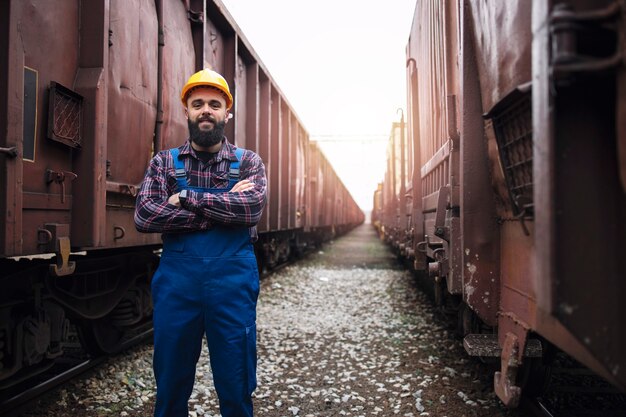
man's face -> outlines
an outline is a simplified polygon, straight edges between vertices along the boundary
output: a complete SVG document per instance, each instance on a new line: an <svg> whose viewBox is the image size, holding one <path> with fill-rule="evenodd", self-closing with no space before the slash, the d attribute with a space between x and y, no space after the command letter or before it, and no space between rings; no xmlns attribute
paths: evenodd
<svg viewBox="0 0 626 417"><path fill-rule="evenodd" d="M193 142L203 148L210 147L222 141L224 133L224 127L227 121L226 99L221 92L211 88L197 88L190 93L187 99L187 106L185 111L188 122L190 137Z"/></svg>

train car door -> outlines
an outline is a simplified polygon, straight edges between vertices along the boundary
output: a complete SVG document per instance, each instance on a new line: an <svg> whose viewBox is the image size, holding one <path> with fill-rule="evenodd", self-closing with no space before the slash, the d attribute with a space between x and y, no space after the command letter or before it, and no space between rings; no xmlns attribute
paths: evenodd
<svg viewBox="0 0 626 417"><path fill-rule="evenodd" d="M72 87L79 60L79 9L77 1L65 1L52 5L47 2L33 0L29 2L4 2L0 10L2 25L0 64L2 68L0 79L0 124L3 128L0 141L1 168L0 204L3 226L0 232L0 253L7 256L40 254L54 252L61 246L65 255L69 255L69 248L73 181L76 177L72 154L81 144L80 116L83 102L81 96L65 86ZM70 268L64 269L60 274L71 273ZM56 33L45 37L44 33ZM26 26L19 22L29 22Z"/></svg>

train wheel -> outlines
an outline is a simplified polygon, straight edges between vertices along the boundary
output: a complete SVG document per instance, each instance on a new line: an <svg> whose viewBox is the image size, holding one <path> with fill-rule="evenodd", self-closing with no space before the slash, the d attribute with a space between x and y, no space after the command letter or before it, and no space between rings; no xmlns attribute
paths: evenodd
<svg viewBox="0 0 626 417"><path fill-rule="evenodd" d="M147 282L141 281L130 287L112 310L106 316L96 319L83 318L77 326L81 342L88 352L95 355L117 353L134 343L138 339L143 338L152 328L152 305L150 295L150 288Z"/></svg>
<svg viewBox="0 0 626 417"><path fill-rule="evenodd" d="M446 283L445 279L437 277L433 282L434 300L435 305L439 308L444 308L446 301Z"/></svg>
<svg viewBox="0 0 626 417"><path fill-rule="evenodd" d="M462 301L460 296L448 293L446 288L446 294L443 305L441 309L443 313L448 319L451 324L451 329L454 329L455 325L454 324L455 320L458 316Z"/></svg>
<svg viewBox="0 0 626 417"><path fill-rule="evenodd" d="M115 326L105 318L96 320L83 322L78 328L79 336L82 344L86 351L95 356L117 353L123 349L123 340L126 333Z"/></svg>
<svg viewBox="0 0 626 417"><path fill-rule="evenodd" d="M551 382L553 365L556 353L556 349L550 344L544 340L541 340L543 356L538 358L533 358L525 357L518 371L516 384L523 389L524 395L529 397L538 396L546 392Z"/></svg>
<svg viewBox="0 0 626 417"><path fill-rule="evenodd" d="M485 333L482 322L478 316L474 312L465 302L461 302L458 309L457 322L456 332L458 336L462 338L469 334L474 334Z"/></svg>

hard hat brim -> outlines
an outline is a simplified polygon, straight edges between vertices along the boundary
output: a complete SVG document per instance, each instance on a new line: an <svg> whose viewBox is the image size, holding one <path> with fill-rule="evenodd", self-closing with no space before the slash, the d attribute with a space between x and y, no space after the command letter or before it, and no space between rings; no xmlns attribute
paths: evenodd
<svg viewBox="0 0 626 417"><path fill-rule="evenodd" d="M232 107L233 101L232 95L227 91L224 90L223 86L217 83L213 83L204 81L199 82L191 83L185 85L185 87L181 93L181 101L184 106L188 105L187 104L187 97L191 90L197 87L211 87L215 88L221 92L225 96L226 100L226 109L228 110Z"/></svg>

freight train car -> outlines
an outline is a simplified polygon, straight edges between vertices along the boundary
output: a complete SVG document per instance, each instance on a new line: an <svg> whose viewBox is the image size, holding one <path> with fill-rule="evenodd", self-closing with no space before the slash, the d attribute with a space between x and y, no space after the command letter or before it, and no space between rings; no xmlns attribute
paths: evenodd
<svg viewBox="0 0 626 417"><path fill-rule="evenodd" d="M234 121L226 126L226 136L238 146L256 151L265 162L268 178L268 203L258 228L260 236L256 249L260 265L267 270L311 246L361 223L364 216L324 157L309 141L308 133L251 46L220 1L186 0L66 0L51 2L43 0L9 0L0 5L0 390L50 368L62 354L70 329L76 328L83 344L90 352L115 352L151 326L150 278L159 261L160 235L137 233L133 220L135 197L150 158L160 150L179 146L187 137L187 126L178 96L186 78L200 68L211 67L225 76L234 95Z"/></svg>
<svg viewBox="0 0 626 417"><path fill-rule="evenodd" d="M392 134L389 168L376 199L380 233L413 267L427 277L437 300L444 308L456 307L465 348L472 355L500 357L502 367L494 376L494 390L506 405L517 406L526 381L541 381L549 367L548 354L553 348L562 350L622 390L626 390L626 230L626 68L624 62L625 2L607 0L535 1L426 1L418 1L406 51L408 99L407 142Z"/></svg>

